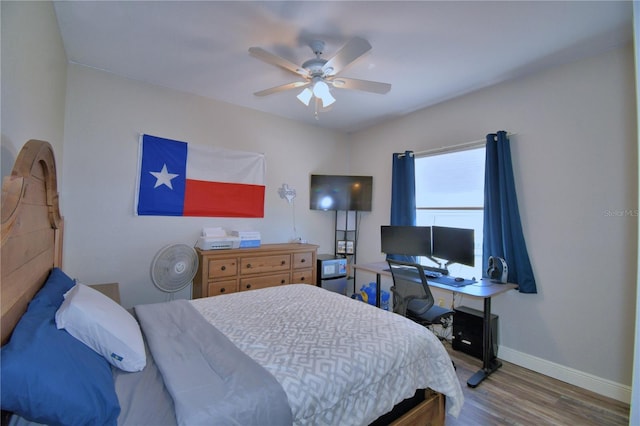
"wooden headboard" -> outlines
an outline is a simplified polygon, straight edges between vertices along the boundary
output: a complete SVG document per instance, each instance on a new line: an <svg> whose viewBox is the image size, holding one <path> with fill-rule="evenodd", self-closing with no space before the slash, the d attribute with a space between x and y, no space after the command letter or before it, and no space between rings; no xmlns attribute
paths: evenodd
<svg viewBox="0 0 640 426"><path fill-rule="evenodd" d="M10 176L4 178L2 184L1 219L0 303L1 311L0 324L2 345L6 342L18 321L36 292L42 287L52 268L62 266L62 250L63 220L60 214L57 187L55 158L52 147L47 141L29 140L20 151Z"/></svg>

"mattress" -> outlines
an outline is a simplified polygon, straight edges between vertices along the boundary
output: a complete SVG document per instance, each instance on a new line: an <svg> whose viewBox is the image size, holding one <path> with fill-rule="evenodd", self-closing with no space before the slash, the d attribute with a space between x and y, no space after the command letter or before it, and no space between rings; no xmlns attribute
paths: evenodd
<svg viewBox="0 0 640 426"><path fill-rule="evenodd" d="M209 323L219 329L237 346L274 376L286 392L293 414L294 424L339 425L366 425L393 408L395 404L414 395L416 389L430 388L447 396L448 412L457 417L463 402L462 392L450 358L441 342L427 329L401 316L317 287L304 284L294 284L190 301Z"/></svg>

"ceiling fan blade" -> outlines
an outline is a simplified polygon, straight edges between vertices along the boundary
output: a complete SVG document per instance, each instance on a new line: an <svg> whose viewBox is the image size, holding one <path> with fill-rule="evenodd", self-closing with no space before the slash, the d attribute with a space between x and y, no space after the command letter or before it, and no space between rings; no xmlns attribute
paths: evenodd
<svg viewBox="0 0 640 426"><path fill-rule="evenodd" d="M323 69L326 75L335 75L372 48L368 41L357 37L350 40L346 45L324 64Z"/></svg>
<svg viewBox="0 0 640 426"><path fill-rule="evenodd" d="M364 91L380 94L385 94L389 92L391 88L391 84L372 81L355 79L351 78L337 77L336 78L329 80L334 87L341 89L359 90Z"/></svg>
<svg viewBox="0 0 640 426"><path fill-rule="evenodd" d="M304 77L308 77L309 75L308 71L305 69L281 57L271 53L259 47L249 47L249 53L253 56L266 62L270 64L278 66L284 69Z"/></svg>
<svg viewBox="0 0 640 426"><path fill-rule="evenodd" d="M279 92L293 89L298 88L302 88L307 86L311 83L308 81L304 82L294 82L274 87L257 92L254 93L254 95L259 96L264 96Z"/></svg>

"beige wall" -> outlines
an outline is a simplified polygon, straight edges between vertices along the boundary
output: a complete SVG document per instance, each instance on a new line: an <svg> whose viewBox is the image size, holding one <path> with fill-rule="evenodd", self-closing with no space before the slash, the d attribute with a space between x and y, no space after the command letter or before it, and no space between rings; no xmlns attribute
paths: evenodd
<svg viewBox="0 0 640 426"><path fill-rule="evenodd" d="M19 150L28 139L39 139L51 142L58 157L56 166L61 169L61 160L64 131L64 108L66 88L66 56L57 25L54 9L51 2L27 2L1 1L0 5L1 17L1 50L2 54L1 69L1 173L3 177L9 174Z"/></svg>
<svg viewBox="0 0 640 426"><path fill-rule="evenodd" d="M253 230L260 231L264 243L287 242L296 236L321 246L320 253L333 252L333 216L331 212L309 211L309 175L314 172L343 173L347 168L345 135L304 125L266 114L135 81L76 65L70 65L68 72L67 108L63 173L65 185L61 194L62 206L67 222L65 241L65 265L70 273L86 282L120 282L123 304L128 306L162 300L166 296L154 287L149 277L149 267L155 253L169 243L194 244L202 228L220 226L228 229ZM206 218L134 216L134 199L138 158L138 136L143 133L205 145L265 153L267 166L265 212L264 219ZM278 196L278 190L284 182L297 191L293 205ZM188 297L186 289L179 297Z"/></svg>
<svg viewBox="0 0 640 426"><path fill-rule="evenodd" d="M375 174L374 211L362 221L359 261L380 261L379 225L389 224L391 157L393 152L418 151L484 139L485 134L503 130L514 133L511 143L515 177L524 232L539 291L538 295L526 295L513 292L493 300L493 311L500 315L500 356L585 386L596 385L611 395L628 401L631 382L636 291L637 216L638 184L634 66L632 48L625 48L480 91L427 109L359 133L352 139L352 171ZM482 308L481 301L465 299L456 303ZM586 375L572 374L572 368Z"/></svg>
<svg viewBox="0 0 640 426"><path fill-rule="evenodd" d="M636 292L635 334L633 373L631 409L629 423L631 425L640 424L640 328L640 294ZM640 69L637 64L640 64L640 3L634 0L634 43L635 45L634 54L636 66L635 72L636 89L635 93L636 97L636 109L640 101L640 87L636 87L640 79ZM640 133L640 111L636 110L636 128ZM640 288L640 268L636 274L636 289ZM638 253L637 264L640 267L640 253ZM640 146L640 135L637 135L637 141ZM640 174L636 177L640 180ZM636 207L640 208L640 204Z"/></svg>

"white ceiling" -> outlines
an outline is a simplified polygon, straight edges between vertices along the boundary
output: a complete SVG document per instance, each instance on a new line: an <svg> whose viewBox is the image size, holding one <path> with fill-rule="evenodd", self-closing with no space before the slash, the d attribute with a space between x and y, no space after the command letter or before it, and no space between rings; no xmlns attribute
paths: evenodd
<svg viewBox="0 0 640 426"><path fill-rule="evenodd" d="M475 90L562 63L572 61L632 41L632 1L560 1L322 1L58 1L54 5L69 61L132 78L309 123L348 132L358 130L377 122L402 115ZM296 98L298 89L262 97L253 96L253 92L300 80L296 75L248 55L248 47L257 46L299 64L314 56L307 43L314 38L326 41L324 58L329 58L353 37L366 38L374 48L341 72L340 76L391 83L392 91L383 95L333 88L337 101L332 109L315 118L313 107L305 107Z"/></svg>

